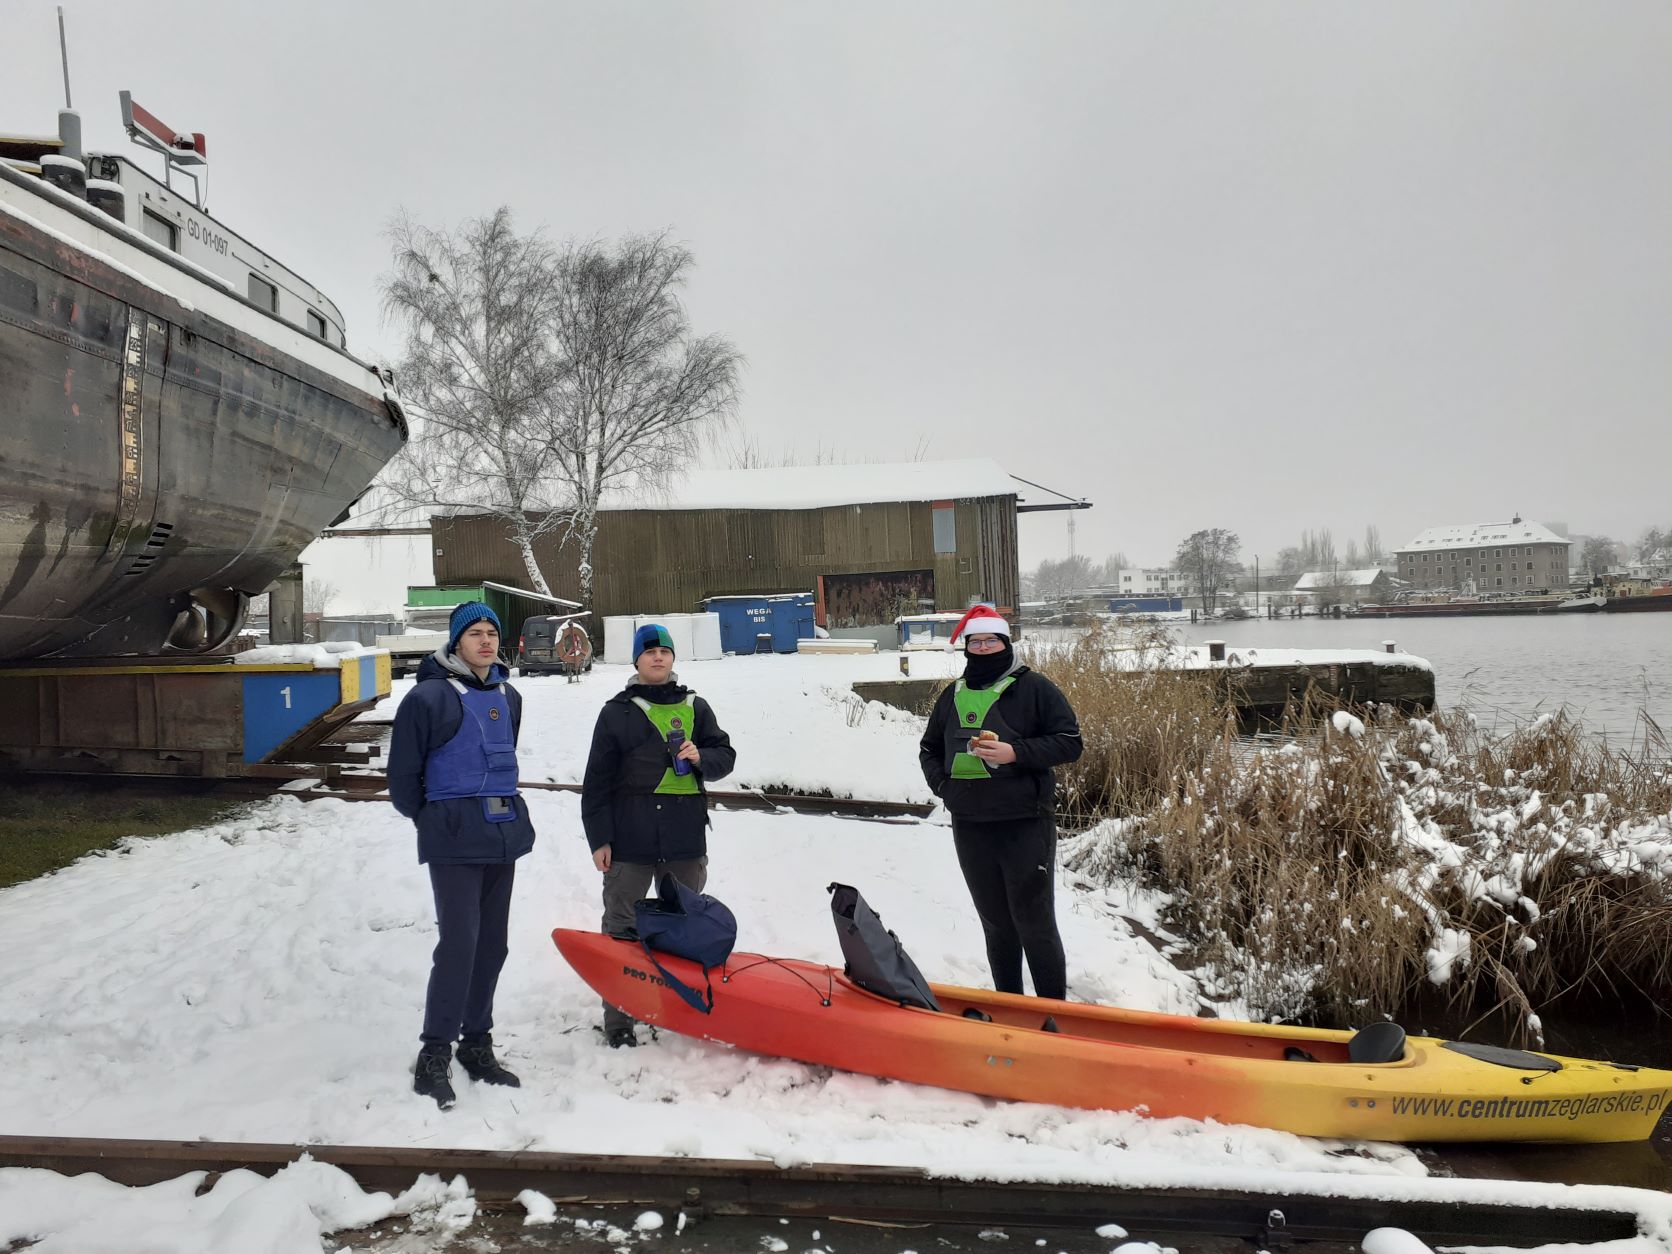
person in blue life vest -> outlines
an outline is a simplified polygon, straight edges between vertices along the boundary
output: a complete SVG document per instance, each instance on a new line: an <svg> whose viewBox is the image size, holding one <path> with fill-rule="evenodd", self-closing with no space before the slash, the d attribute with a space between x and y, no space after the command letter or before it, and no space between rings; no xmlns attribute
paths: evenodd
<svg viewBox="0 0 1672 1254"><path fill-rule="evenodd" d="M1022 994L1024 954L1037 997L1066 997L1066 962L1054 908L1056 839L1054 767L1077 760L1083 749L1077 718L1064 695L1051 681L1016 661L1008 623L992 605L975 605L956 627L951 640L962 640L966 662L963 676L939 695L918 748L925 781L949 810L958 862L983 929L995 990Z"/></svg>
<svg viewBox="0 0 1672 1254"><path fill-rule="evenodd" d="M635 632L633 648L634 673L624 689L607 701L598 715L583 782L580 814L596 868L603 876L602 932L619 937L633 935L635 902L648 895L665 872L699 893L707 880L707 808L704 785L726 777L735 767L735 751L707 702L677 680L673 639L663 626L645 623ZM633 1018L605 1002L602 1032L611 1048L637 1045Z"/></svg>
<svg viewBox="0 0 1672 1254"><path fill-rule="evenodd" d="M447 1109L455 1103L450 1064L456 1039L458 1061L471 1080L519 1088L519 1079L496 1059L491 1035L495 989L508 950L507 932L516 861L530 851L536 838L524 800L518 794L517 743L522 710L521 697L507 682L508 669L499 662L500 623L491 607L470 601L452 611L448 643L422 662L414 685L397 709L388 759L389 794L397 811L416 823L418 862L428 865L439 935L433 954L413 1090Z"/></svg>

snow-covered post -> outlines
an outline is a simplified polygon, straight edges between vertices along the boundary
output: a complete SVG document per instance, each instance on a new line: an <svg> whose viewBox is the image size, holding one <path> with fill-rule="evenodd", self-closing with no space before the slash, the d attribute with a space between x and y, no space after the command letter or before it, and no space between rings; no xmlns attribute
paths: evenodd
<svg viewBox="0 0 1672 1254"><path fill-rule="evenodd" d="M1226 657L1226 643L1222 640L1210 640L1206 642L1209 660L1216 662L1224 662Z"/></svg>
<svg viewBox="0 0 1672 1254"><path fill-rule="evenodd" d="M1392 654L1397 652L1397 642L1393 640L1385 640L1382 642L1385 652Z"/></svg>

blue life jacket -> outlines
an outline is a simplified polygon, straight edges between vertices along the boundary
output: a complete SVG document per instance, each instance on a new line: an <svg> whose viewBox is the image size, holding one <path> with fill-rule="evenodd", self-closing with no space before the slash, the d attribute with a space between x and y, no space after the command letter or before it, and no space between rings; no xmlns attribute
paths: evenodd
<svg viewBox="0 0 1672 1254"><path fill-rule="evenodd" d="M424 768L425 795L427 803L452 798L485 797L507 798L517 796L518 768L511 706L502 684L489 689L471 688L455 678L448 680L460 698L463 714L457 733L445 745L431 754Z"/></svg>

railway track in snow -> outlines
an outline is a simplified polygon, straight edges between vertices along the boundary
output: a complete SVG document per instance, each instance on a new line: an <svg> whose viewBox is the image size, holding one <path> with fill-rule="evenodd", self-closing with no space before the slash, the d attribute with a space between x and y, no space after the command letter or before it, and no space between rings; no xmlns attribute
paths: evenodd
<svg viewBox="0 0 1672 1254"><path fill-rule="evenodd" d="M675 1211L688 1223L714 1216L815 1219L884 1225L1062 1229L1118 1223L1133 1233L1242 1240L1274 1253L1315 1243L1355 1243L1376 1226L1402 1227L1431 1244L1504 1245L1616 1239L1637 1235L1636 1217L1626 1212L1550 1206L1524 1208L1469 1200L1461 1187L1456 1200L1393 1201L1244 1190L1140 1188L1095 1185L955 1180L903 1168L824 1164L783 1167L760 1161L453 1149L30 1137L0 1135L0 1167L35 1167L75 1176L88 1171L128 1186L151 1185L195 1172L222 1173L243 1168L268 1176L304 1155L340 1167L364 1189L400 1193L424 1173L465 1177L480 1204L507 1205L529 1188L564 1206L627 1204Z"/></svg>
<svg viewBox="0 0 1672 1254"><path fill-rule="evenodd" d="M269 792L278 791L307 799L333 798L348 801L389 801L387 776L367 770L354 769L343 762L310 762L269 764L251 768L243 783L250 791ZM935 808L929 804L746 790L710 790L706 793L711 805L727 809L794 813L882 820L915 821L928 817ZM540 781L519 781L519 790L580 793L581 784Z"/></svg>

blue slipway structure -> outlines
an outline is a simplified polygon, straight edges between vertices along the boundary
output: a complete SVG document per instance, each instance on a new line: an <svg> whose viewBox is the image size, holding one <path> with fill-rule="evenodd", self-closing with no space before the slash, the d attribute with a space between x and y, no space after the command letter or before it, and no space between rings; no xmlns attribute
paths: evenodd
<svg viewBox="0 0 1672 1254"><path fill-rule="evenodd" d="M340 316L328 297L173 189L205 160L203 137L174 134L123 96L129 134L161 155L167 173L161 182L122 156L82 151L79 118L65 111L56 138L0 139L0 660L193 653L214 649L237 630L249 597L263 592L321 530L343 515L406 439L406 424L388 377L348 354Z"/></svg>

